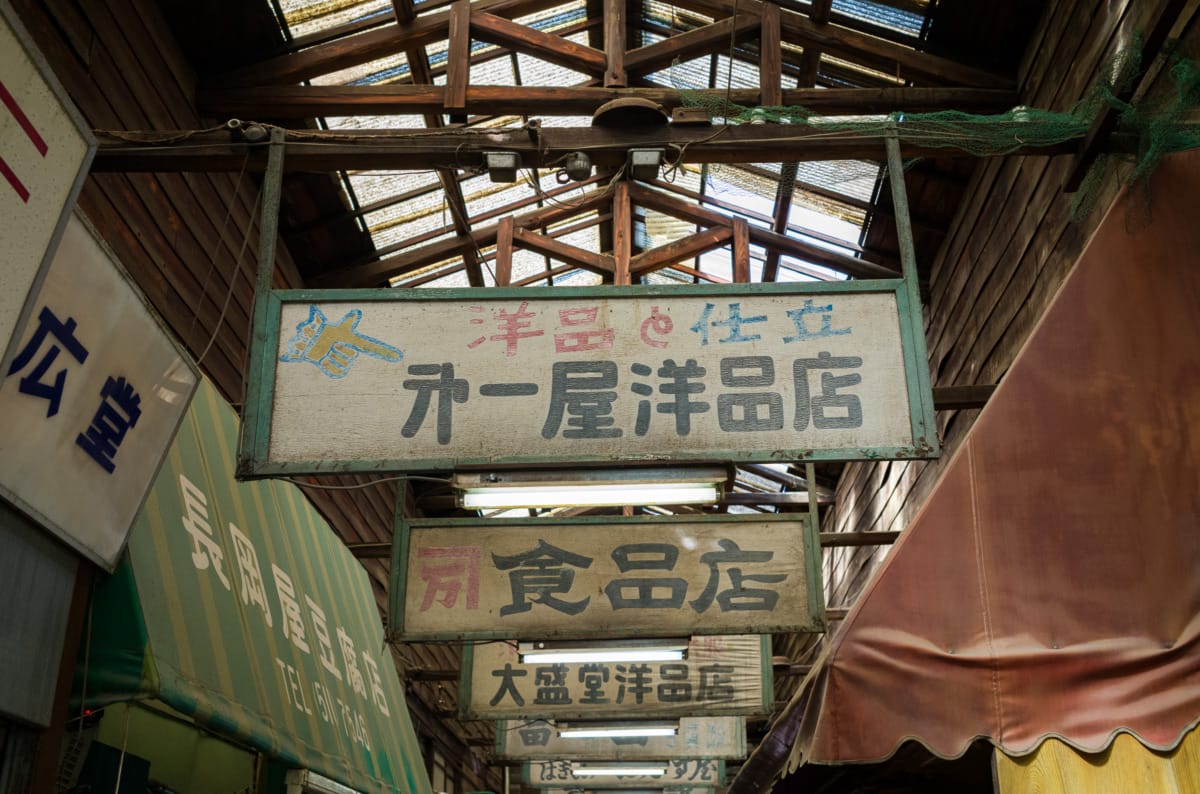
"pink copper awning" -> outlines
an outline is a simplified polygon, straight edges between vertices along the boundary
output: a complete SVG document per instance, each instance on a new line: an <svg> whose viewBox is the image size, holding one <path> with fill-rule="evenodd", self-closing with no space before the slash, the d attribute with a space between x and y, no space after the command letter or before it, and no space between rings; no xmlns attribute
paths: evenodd
<svg viewBox="0 0 1200 794"><path fill-rule="evenodd" d="M830 644L827 652L747 769L751 789L760 787L763 762L820 763L885 760L906 739L916 739L940 757L958 757L976 737L985 737L1011 755L1027 753L1052 734L1083 750L1102 750L1123 730L1155 749L1171 748L1200 717L1200 227L1193 202L1200 193L1200 151L1168 158L1155 175L1150 222L1128 232L1124 204L1145 198L1130 194L1111 211L924 505Z"/></svg>

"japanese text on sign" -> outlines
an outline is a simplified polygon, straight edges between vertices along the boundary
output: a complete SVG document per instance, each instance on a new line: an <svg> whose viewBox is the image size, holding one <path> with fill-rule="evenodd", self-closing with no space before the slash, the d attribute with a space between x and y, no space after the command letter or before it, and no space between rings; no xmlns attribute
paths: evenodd
<svg viewBox="0 0 1200 794"><path fill-rule="evenodd" d="M637 775L587 776L588 785L600 785L619 788L636 788L673 786L702 787L714 787L723 783L724 771L723 765L719 760L707 759L678 760L664 761L665 775ZM538 788L557 787L579 783L584 777L573 774L573 766L571 761L554 760L550 761L529 761L524 766L523 783Z"/></svg>
<svg viewBox="0 0 1200 794"><path fill-rule="evenodd" d="M330 449L340 461L416 460L424 466L478 459L543 459L566 455L578 460L655 454L699 457L718 449L751 456L785 449L858 451L867 447L915 446L895 292L783 293L671 296L459 301L446 300L282 305L272 402L270 459L280 463L326 460Z"/></svg>
<svg viewBox="0 0 1200 794"><path fill-rule="evenodd" d="M521 664L514 649L504 642L472 647L470 666L463 671L470 683L469 715L475 718L585 718L628 715L633 708L640 717L695 715L737 715L758 713L763 707L764 680L762 639L754 635L692 638L686 659L678 662L638 663Z"/></svg>
<svg viewBox="0 0 1200 794"><path fill-rule="evenodd" d="M592 637L651 630L704 634L797 630L814 627L809 585L816 577L809 569L802 522L781 518L731 521L688 520L684 519L589 522L585 525L562 522L509 523L475 522L469 527L415 521L408 528L401 637Z"/></svg>

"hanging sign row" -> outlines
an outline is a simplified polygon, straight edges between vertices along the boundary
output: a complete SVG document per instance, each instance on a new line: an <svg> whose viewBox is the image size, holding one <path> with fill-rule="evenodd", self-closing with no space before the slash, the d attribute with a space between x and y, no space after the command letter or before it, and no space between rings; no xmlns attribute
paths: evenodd
<svg viewBox="0 0 1200 794"><path fill-rule="evenodd" d="M391 590L392 640L603 638L611 637L814 631L823 628L823 602L820 591L819 550L808 522L795 516L618 517L563 519L422 519L399 522L394 538Z"/></svg>
<svg viewBox="0 0 1200 794"><path fill-rule="evenodd" d="M694 759L690 760L671 760L637 765L643 769L630 768L628 772L619 774L615 771L609 774L580 774L581 765L568 761L526 761L522 769L522 781L525 785L540 789L570 787L584 783L588 785L610 789L637 789L676 787L697 788L711 790L724 783L725 771L724 762L719 760Z"/></svg>
<svg viewBox="0 0 1200 794"><path fill-rule="evenodd" d="M937 454L926 362L917 353L920 306L910 306L901 280L711 287L658 287L440 290L272 291L251 370L262 384L249 401L239 460L243 476L351 471L445 470L470 465L667 460L747 461L929 457Z"/></svg>

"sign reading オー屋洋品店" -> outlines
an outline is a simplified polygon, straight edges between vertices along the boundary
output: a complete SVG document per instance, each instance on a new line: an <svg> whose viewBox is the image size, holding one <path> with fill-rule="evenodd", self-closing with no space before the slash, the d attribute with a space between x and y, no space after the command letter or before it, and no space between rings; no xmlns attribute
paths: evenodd
<svg viewBox="0 0 1200 794"><path fill-rule="evenodd" d="M249 401L241 453L242 475L313 472L442 469L483 464L641 460L781 460L932 456L937 453L926 362L919 353L912 313L902 280L714 287L638 287L537 290L372 290L322 293L272 292L254 367L263 384Z"/></svg>
<svg viewBox="0 0 1200 794"><path fill-rule="evenodd" d="M820 591L819 550L809 522L784 514L745 516L600 517L567 519L424 519L399 522L396 532L390 591L391 637L398 640L533 638L579 639L634 636L662 636L665 627L675 634L730 634L820 630L823 626L823 604Z"/></svg>
<svg viewBox="0 0 1200 794"><path fill-rule="evenodd" d="M459 702L461 715L469 719L631 719L768 714L774 701L768 637L753 635L691 637L684 660L657 662L632 662L544 663L522 662L516 648L506 642L464 646Z"/></svg>

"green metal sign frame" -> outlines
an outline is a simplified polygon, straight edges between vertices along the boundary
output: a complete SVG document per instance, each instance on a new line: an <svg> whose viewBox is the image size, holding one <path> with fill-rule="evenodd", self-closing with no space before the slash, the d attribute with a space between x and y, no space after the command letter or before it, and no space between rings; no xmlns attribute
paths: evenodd
<svg viewBox="0 0 1200 794"><path fill-rule="evenodd" d="M888 294L895 297L910 419L911 443L893 447L725 449L685 450L661 456L672 461L707 461L754 462L934 458L939 452L923 325L915 268L906 268L905 278L786 284L745 284L713 286L607 286L580 288L484 288L462 289L281 290L260 292L255 307L254 329L237 474L242 478L339 473L373 473L442 471L474 466L537 466L564 462L562 456L544 456L412 458L400 456L379 460L338 459L334 458L279 462L270 460L269 454L281 317L284 304L414 302L436 301L481 303L554 299L690 298L727 299L742 296L790 296L803 297L857 294ZM583 453L570 455L570 464L611 464L626 460L648 460L646 452L619 457Z"/></svg>
<svg viewBox="0 0 1200 794"><path fill-rule="evenodd" d="M822 557L817 525L810 514L785 514L742 516L724 514L716 515L638 516L629 517L599 516L568 518L406 519L398 514L395 523L389 579L388 612L390 619L387 631L389 641L437 641L482 640L587 639L633 637L659 637L672 632L667 625L656 630L616 625L607 630L584 626L578 629L541 632L503 628L467 632L441 631L414 633L406 630L404 622L410 537L413 527L443 527L459 529L468 534L472 529L514 527L572 527L584 533L590 525L619 525L643 529L654 526L678 526L682 524L731 524L743 519L757 523L778 523L781 531L799 533L807 568L805 590L810 618L808 626L783 626L767 622L739 629L692 630L692 634L767 634L785 631L804 631L819 632L825 630L824 599L822 580Z"/></svg>

